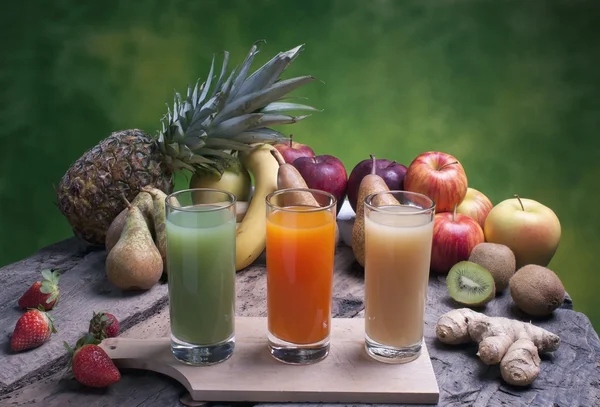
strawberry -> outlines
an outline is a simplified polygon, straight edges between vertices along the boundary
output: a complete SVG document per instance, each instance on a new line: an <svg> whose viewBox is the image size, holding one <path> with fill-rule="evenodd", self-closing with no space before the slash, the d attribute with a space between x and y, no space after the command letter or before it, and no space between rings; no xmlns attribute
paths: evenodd
<svg viewBox="0 0 600 407"><path fill-rule="evenodd" d="M78 340L75 349L71 349L67 343L64 344L67 349L72 356L71 363L71 368L76 380L82 384L89 387L101 388L106 387L119 381L121 376L119 371L112 360L100 346L98 346L99 340L91 334L88 334Z"/></svg>
<svg viewBox="0 0 600 407"><path fill-rule="evenodd" d="M11 349L16 352L37 347L49 340L52 333L57 333L53 323L53 318L48 314L41 305L39 309L30 309L21 316L17 322L11 338Z"/></svg>
<svg viewBox="0 0 600 407"><path fill-rule="evenodd" d="M109 313L103 312L94 313L89 325L88 332L96 336L100 340L107 338L114 337L119 334L120 327L119 322L115 316Z"/></svg>
<svg viewBox="0 0 600 407"><path fill-rule="evenodd" d="M37 309L40 305L43 306L46 311L51 310L57 303L59 296L58 284L60 275L58 271L53 271L46 269L41 272L43 279L42 281L37 281L31 285L27 291L19 298L18 303L19 307L23 309L33 308Z"/></svg>

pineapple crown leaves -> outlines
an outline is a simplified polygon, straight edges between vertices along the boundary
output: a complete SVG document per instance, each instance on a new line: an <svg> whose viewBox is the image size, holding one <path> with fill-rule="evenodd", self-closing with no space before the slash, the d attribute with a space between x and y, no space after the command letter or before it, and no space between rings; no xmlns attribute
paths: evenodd
<svg viewBox="0 0 600 407"><path fill-rule="evenodd" d="M43 278L40 288L40 292L44 294L51 294L46 301L46 303L50 303L53 301L58 299L59 293L58 282L59 284L60 274L58 270L45 269L40 272Z"/></svg>
<svg viewBox="0 0 600 407"><path fill-rule="evenodd" d="M305 48L303 44L284 52L280 52L250 75L250 69L255 57L259 52L258 44L263 40L254 43L240 66L234 68L227 76L229 53L225 50L220 73L214 86L215 56L213 56L207 79L203 82L199 79L193 87L188 85L185 97L175 91L174 99L172 108L167 105L167 113L161 118L161 127L156 140L165 158L165 162L174 169L186 169L192 172L201 169L222 174L224 170L232 165L231 161L237 161L236 152L245 152L252 148L251 144L261 143L275 143L287 140L283 134L269 127L272 126L297 123L310 115L293 116L288 113L294 111L312 112L320 110L307 105L282 101L288 93L315 80L313 76L302 76L280 80L281 75Z"/></svg>

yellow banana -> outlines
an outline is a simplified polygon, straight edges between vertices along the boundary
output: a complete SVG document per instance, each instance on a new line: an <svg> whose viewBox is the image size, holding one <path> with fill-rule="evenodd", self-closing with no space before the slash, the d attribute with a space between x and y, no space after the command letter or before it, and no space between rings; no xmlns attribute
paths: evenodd
<svg viewBox="0 0 600 407"><path fill-rule="evenodd" d="M268 194L277 190L277 177L279 166L276 160L269 151L275 148L267 144L254 148L251 152L241 155L240 159L244 167L253 175L255 187L253 195L245 215L237 228L236 235L236 272L244 269L257 259L266 247L266 203L265 199Z"/></svg>

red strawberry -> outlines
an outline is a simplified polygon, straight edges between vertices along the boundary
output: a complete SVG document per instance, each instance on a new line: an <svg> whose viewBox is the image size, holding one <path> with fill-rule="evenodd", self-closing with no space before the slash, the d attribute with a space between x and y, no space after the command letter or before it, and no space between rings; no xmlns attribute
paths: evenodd
<svg viewBox="0 0 600 407"><path fill-rule="evenodd" d="M37 347L48 341L52 333L57 333L53 323L53 318L40 307L40 309L32 309L24 313L17 322L11 338L11 349L16 352Z"/></svg>
<svg viewBox="0 0 600 407"><path fill-rule="evenodd" d="M92 335L86 335L78 340L74 352L65 342L65 346L72 355L71 366L75 379L82 384L86 386L100 388L106 387L119 381L121 376L119 371L112 360L101 347L97 345L99 343L97 338Z"/></svg>
<svg viewBox="0 0 600 407"><path fill-rule="evenodd" d="M114 337L119 334L120 326L118 321L116 317L109 313L101 312L95 313L95 311L89 325L88 332L96 336L100 340L107 338Z"/></svg>
<svg viewBox="0 0 600 407"><path fill-rule="evenodd" d="M53 271L46 269L41 272L43 279L42 281L37 281L31 285L29 289L18 299L18 304L22 309L35 308L37 309L40 305L43 306L46 311L51 310L57 302L59 297L59 291L58 284L60 275L58 271Z"/></svg>

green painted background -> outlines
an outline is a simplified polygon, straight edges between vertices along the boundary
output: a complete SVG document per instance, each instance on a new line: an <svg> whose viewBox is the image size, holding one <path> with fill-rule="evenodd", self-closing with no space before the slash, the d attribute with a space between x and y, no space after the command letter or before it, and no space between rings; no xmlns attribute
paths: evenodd
<svg viewBox="0 0 600 407"><path fill-rule="evenodd" d="M255 62L255 68L277 52L305 42L307 48L293 65L289 75L313 74L325 83L313 83L295 93L325 111L289 128L298 140L312 146L318 154L333 154L342 159L348 170L370 154L408 164L417 154L430 149L454 154L465 165L470 185L486 193L496 203L516 193L540 201L555 210L563 226L563 238L551 266L561 277L579 309L587 314L598 329L600 317L596 258L600 241L599 189L600 165L600 54L599 1L561 1L373 0L131 1L57 1L49 2L20 1L4 7L0 17L2 56L0 67L0 266L14 262L53 242L72 236L69 227L55 206L53 187L74 160L113 130L137 127L154 133L174 88L182 91L186 84L206 75L213 52L230 50L233 63L240 63L254 39L268 40Z"/></svg>

